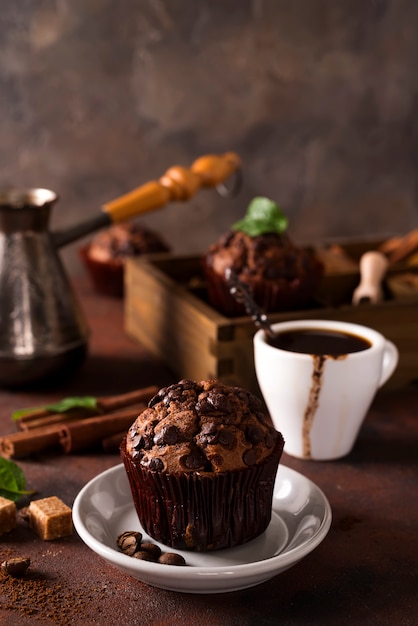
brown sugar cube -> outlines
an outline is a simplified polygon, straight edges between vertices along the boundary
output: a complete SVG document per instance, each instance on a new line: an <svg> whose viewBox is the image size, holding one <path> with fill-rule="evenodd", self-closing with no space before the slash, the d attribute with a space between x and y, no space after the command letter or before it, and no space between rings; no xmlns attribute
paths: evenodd
<svg viewBox="0 0 418 626"><path fill-rule="evenodd" d="M29 506L29 519L30 525L42 540L52 540L67 536L72 534L72 514L71 509L56 496L53 496L31 502Z"/></svg>
<svg viewBox="0 0 418 626"><path fill-rule="evenodd" d="M1 496L0 497L0 535L1 535L12 530L16 527L16 506L14 502Z"/></svg>

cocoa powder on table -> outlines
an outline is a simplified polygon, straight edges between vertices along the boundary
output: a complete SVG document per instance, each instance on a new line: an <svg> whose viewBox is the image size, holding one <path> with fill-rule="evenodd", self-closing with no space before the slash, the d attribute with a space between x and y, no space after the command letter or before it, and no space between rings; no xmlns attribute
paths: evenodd
<svg viewBox="0 0 418 626"><path fill-rule="evenodd" d="M28 570L24 577L16 578L8 575L0 570L0 610L18 613L22 618L26 617L44 624L51 623L63 626L74 624L83 612L88 618L89 608L92 598L90 593L82 589L70 590L60 582L44 576L40 572Z"/></svg>

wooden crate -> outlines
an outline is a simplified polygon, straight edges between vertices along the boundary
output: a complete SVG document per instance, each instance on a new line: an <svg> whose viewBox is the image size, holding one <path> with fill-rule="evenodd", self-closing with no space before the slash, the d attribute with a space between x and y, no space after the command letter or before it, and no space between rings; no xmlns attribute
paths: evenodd
<svg viewBox="0 0 418 626"><path fill-rule="evenodd" d="M215 377L228 384L243 386L258 393L253 356L253 338L256 328L250 317L228 318L218 312L205 301L206 293L198 257L163 254L147 258L131 259L127 262L125 274L125 331L169 366L178 377L199 380ZM376 305L368 304L353 307L350 303L353 290L359 282L359 272L350 270L325 274L319 293L319 300L310 308L299 311L272 314L268 316L274 322L295 319L319 318L349 321L373 327L395 343L400 351L400 361L396 372L385 387L402 387L418 377L418 289L415 297L393 298ZM357 259L370 244L352 244L350 251ZM390 271L389 278L394 278L404 269L400 265Z"/></svg>

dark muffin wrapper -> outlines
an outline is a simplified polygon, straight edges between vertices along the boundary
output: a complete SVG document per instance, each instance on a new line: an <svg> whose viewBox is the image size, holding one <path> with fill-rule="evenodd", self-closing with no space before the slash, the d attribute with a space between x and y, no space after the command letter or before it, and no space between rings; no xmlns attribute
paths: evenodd
<svg viewBox="0 0 418 626"><path fill-rule="evenodd" d="M310 275L302 276L292 281L280 280L276 282L259 279L248 281L255 302L266 312L275 312L295 310L306 308L312 302L323 273L319 268ZM225 278L217 273L211 268L204 264L204 273L206 278L208 299L214 308L229 317L246 315L245 307L231 295L229 286Z"/></svg>
<svg viewBox="0 0 418 626"><path fill-rule="evenodd" d="M126 437L121 446L121 455L127 474L138 518L144 530L157 541L177 549L206 552L240 545L260 535L267 527L271 519L273 490L278 467L284 444L283 439L279 434L273 451L265 460L254 466L240 470L221 473L186 473L178 475L148 470L135 461L126 451Z"/></svg>
<svg viewBox="0 0 418 626"><path fill-rule="evenodd" d="M84 246L79 249L79 255L86 269L95 290L99 294L116 298L123 298L124 292L124 263L120 261L115 261L111 260L108 262L97 261L89 256L89 246Z"/></svg>

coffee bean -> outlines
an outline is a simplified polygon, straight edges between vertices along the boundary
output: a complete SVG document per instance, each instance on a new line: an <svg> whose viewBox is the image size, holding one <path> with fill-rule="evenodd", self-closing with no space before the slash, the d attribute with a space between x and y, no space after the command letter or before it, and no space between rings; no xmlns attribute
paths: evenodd
<svg viewBox="0 0 418 626"><path fill-rule="evenodd" d="M131 556L140 549L142 538L142 534L137 531L126 531L117 537L117 545L123 552L129 556Z"/></svg>
<svg viewBox="0 0 418 626"><path fill-rule="evenodd" d="M124 553L136 559L152 562L158 562L162 564L175 565L186 565L186 561L181 555L174 553L163 553L158 545L148 541L142 542L142 534L137 531L126 531L117 537L117 543L118 547L121 548L128 539L135 538L138 544L138 549L134 552L128 554L124 549ZM23 561L26 559L12 559L7 562L10 564L14 561ZM6 566L5 561L1 566L4 570Z"/></svg>
<svg viewBox="0 0 418 626"><path fill-rule="evenodd" d="M156 560L150 552L142 550L139 550L132 555L133 557L139 560L150 561L154 561Z"/></svg>
<svg viewBox="0 0 418 626"><path fill-rule="evenodd" d="M180 555L176 553L164 553L159 557L158 561L163 564L179 566L186 565L186 562L184 558Z"/></svg>
<svg viewBox="0 0 418 626"><path fill-rule="evenodd" d="M161 554L161 550L159 546L153 543L149 542L142 542L140 547L141 551L145 551L150 553L153 557L153 558L158 559Z"/></svg>
<svg viewBox="0 0 418 626"><path fill-rule="evenodd" d="M12 558L5 561L1 564L1 569L7 574L13 577L17 578L23 576L28 568L30 564L30 559L26 558L16 557L17 558Z"/></svg>

